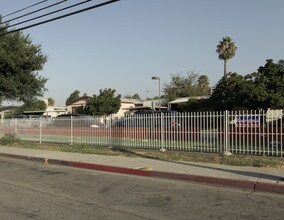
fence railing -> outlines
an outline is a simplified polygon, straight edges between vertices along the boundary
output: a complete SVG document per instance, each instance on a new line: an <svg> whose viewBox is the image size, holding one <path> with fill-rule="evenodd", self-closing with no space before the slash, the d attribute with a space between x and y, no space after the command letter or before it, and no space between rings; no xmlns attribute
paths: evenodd
<svg viewBox="0 0 284 220"><path fill-rule="evenodd" d="M23 140L35 141L41 143L46 142L76 144L87 144L97 146L116 146L134 148L165 149L204 152L213 152L217 153L228 152L235 154L248 154L257 155L278 156L282 157L284 153L283 135L284 131L283 126L283 114L267 115L262 111L238 111L230 112L227 111L223 112L178 113L172 114L148 114L128 116L119 119L115 119L111 117L97 117L91 118L71 117L67 119L56 118L52 120L46 120L45 118L35 119L1 119L0 134L2 136L6 133L14 133Z"/></svg>

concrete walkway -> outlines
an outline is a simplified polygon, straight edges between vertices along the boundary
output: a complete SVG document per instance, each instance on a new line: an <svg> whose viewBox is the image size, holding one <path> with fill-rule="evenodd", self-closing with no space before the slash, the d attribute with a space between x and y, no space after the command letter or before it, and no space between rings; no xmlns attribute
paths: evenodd
<svg viewBox="0 0 284 220"><path fill-rule="evenodd" d="M111 172L135 175L153 177L176 179L224 186L241 188L255 192L267 192L284 194L284 169L247 167L242 167L193 162L171 161L166 161L155 159L150 159L139 157L134 158L119 156L109 156L90 154L70 153L32 149L0 146L0 156L4 156L21 159L26 159L35 161L46 162L50 164L58 164L89 169Z"/></svg>

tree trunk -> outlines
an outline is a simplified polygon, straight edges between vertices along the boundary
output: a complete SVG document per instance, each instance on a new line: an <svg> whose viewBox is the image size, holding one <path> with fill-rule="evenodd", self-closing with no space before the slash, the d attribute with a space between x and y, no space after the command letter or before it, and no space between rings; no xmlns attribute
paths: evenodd
<svg viewBox="0 0 284 220"><path fill-rule="evenodd" d="M228 76L227 75L227 60L224 60L224 77Z"/></svg>

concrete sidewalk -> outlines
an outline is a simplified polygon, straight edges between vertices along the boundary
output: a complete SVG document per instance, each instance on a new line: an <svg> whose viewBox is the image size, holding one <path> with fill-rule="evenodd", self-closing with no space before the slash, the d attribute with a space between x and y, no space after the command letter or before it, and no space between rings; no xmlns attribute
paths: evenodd
<svg viewBox="0 0 284 220"><path fill-rule="evenodd" d="M12 157L13 158L33 160L34 161L47 162L50 164L58 164L82 168L92 169L102 171L152 177L176 179L224 186L241 188L255 192L268 192L284 194L284 169L268 168L244 167L210 164L193 162L171 161L166 161L155 159L150 159L139 157L132 158L120 156L109 156L90 154L70 153L32 149L0 146L0 156Z"/></svg>

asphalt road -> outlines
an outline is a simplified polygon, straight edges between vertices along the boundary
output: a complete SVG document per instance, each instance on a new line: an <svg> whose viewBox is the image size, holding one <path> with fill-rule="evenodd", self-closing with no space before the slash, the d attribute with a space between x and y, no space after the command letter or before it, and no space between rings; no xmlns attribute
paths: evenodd
<svg viewBox="0 0 284 220"><path fill-rule="evenodd" d="M232 220L237 219L283 219L284 213L284 197L271 194L253 194L248 192L230 189L225 189L180 181L174 181L162 179L156 179L107 173L46 164L36 162L0 157L0 219L53 219L77 219L114 219L118 220L135 219L226 219Z"/></svg>

